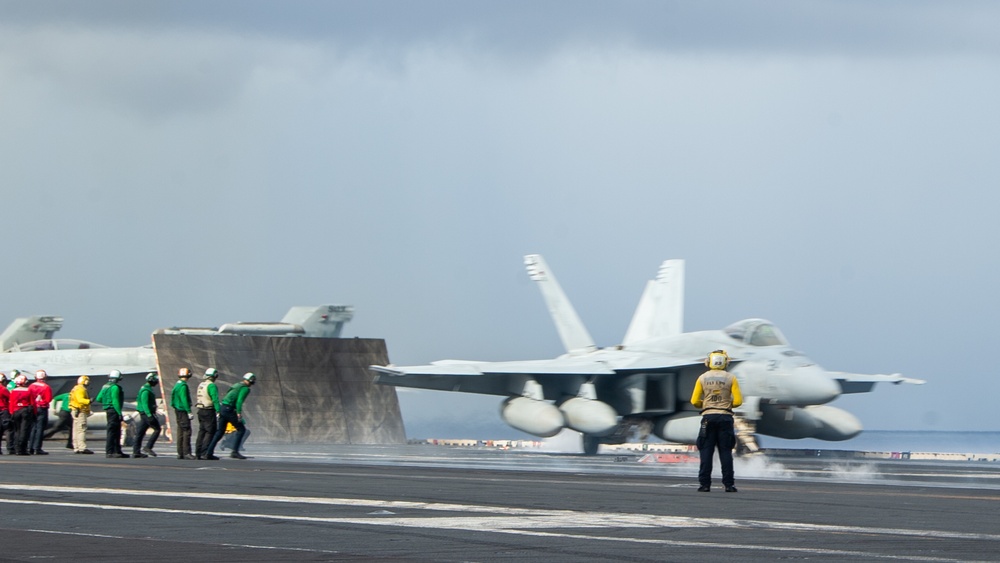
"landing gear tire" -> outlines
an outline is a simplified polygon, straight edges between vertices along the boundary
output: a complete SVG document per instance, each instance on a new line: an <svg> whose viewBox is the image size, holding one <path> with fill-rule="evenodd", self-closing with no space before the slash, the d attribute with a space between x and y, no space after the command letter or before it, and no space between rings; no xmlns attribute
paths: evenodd
<svg viewBox="0 0 1000 563"><path fill-rule="evenodd" d="M601 442L600 438L597 436L583 434L582 439L583 451L584 455L597 455Z"/></svg>

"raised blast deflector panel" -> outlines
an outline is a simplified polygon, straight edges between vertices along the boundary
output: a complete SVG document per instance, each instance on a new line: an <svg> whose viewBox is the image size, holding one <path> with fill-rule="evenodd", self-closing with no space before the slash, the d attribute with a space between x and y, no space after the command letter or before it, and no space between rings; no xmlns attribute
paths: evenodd
<svg viewBox="0 0 1000 563"><path fill-rule="evenodd" d="M170 391L176 382L179 367L189 367L195 374L189 382L193 403L197 386L208 366L220 371L218 382L221 397L247 372L254 372L258 377L244 408L245 421L252 432L252 440L286 443L385 444L405 443L405 434L395 389L388 386L375 385L367 366L388 364L388 359L384 341L380 339L353 339L217 335L154 334L154 341L164 394L169 402ZM175 413L170 408L171 423Z"/></svg>

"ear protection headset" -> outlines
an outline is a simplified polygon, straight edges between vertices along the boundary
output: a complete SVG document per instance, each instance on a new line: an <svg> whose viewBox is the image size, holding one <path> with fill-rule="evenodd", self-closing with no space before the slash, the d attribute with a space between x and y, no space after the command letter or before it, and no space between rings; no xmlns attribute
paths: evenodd
<svg viewBox="0 0 1000 563"><path fill-rule="evenodd" d="M716 350L710 353L705 362L706 367L715 370L724 370L728 365L730 360L729 357L725 351L720 349L721 350Z"/></svg>

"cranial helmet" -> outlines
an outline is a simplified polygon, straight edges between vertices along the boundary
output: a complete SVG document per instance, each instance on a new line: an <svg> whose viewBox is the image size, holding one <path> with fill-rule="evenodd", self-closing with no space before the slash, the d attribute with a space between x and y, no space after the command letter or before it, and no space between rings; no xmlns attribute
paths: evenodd
<svg viewBox="0 0 1000 563"><path fill-rule="evenodd" d="M17 386L26 386L28 381L27 376L23 374L19 374L15 379L15 382Z"/></svg>
<svg viewBox="0 0 1000 563"><path fill-rule="evenodd" d="M158 382L158 374L155 372L151 372L147 374L145 378L146 382L150 383L154 383Z"/></svg>
<svg viewBox="0 0 1000 563"><path fill-rule="evenodd" d="M188 378L192 375L190 369L185 367L186 368L180 368L178 372L178 377L181 378Z"/></svg>
<svg viewBox="0 0 1000 563"><path fill-rule="evenodd" d="M243 379L251 384L255 382L256 377L254 373L250 372L247 372L243 377Z"/></svg>
<svg viewBox="0 0 1000 563"><path fill-rule="evenodd" d="M109 375L109 380L112 381L116 381L121 379L122 375L120 371L118 370L112 370Z"/></svg>
<svg viewBox="0 0 1000 563"><path fill-rule="evenodd" d="M205 371L204 378L207 379L215 379L218 377L218 373L216 369L214 368L209 368Z"/></svg>
<svg viewBox="0 0 1000 563"><path fill-rule="evenodd" d="M720 349L711 352L705 362L706 366L713 370L725 370L729 363L729 357L725 351Z"/></svg>
<svg viewBox="0 0 1000 563"><path fill-rule="evenodd" d="M34 377L36 381L38 381L45 380L47 377L47 373L43 370L37 370Z"/></svg>
<svg viewBox="0 0 1000 563"><path fill-rule="evenodd" d="M78 378L77 382L79 385L83 385L85 386L89 384L89 377L85 375L83 375Z"/></svg>
<svg viewBox="0 0 1000 563"><path fill-rule="evenodd" d="M7 376L5 373L1 372L0 373L0 383L4 383L4 384L9 381Z"/></svg>

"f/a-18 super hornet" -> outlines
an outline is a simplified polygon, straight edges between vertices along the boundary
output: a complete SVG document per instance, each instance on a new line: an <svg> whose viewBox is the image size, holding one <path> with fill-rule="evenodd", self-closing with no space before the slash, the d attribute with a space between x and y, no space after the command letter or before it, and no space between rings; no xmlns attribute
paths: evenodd
<svg viewBox="0 0 1000 563"><path fill-rule="evenodd" d="M848 440L863 431L860 421L849 412L826 404L843 394L870 392L876 383L924 383L897 375L866 375L827 371L791 346L775 325L763 319L744 319L721 330L683 332L684 261L666 260L654 280L649 280L621 345L598 348L540 254L524 257L529 275L539 285L567 353L549 360L491 362L444 360L417 366L371 366L379 383L397 386L507 396L500 406L500 416L508 425L535 436L550 437L567 428L582 433L584 453L595 454L601 443L621 443L637 431L643 437L651 432L669 442L695 444L700 424L699 412L689 401L696 379L706 368L704 362L710 351L724 348L733 360L729 370L738 378L745 404L735 412L743 449L756 450L755 434L791 439L812 438L830 441Z"/></svg>

